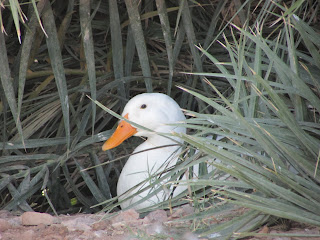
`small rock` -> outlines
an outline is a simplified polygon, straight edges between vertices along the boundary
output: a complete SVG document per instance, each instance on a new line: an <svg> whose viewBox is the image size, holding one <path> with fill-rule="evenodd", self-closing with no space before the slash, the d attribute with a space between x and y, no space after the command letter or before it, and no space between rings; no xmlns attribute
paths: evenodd
<svg viewBox="0 0 320 240"><path fill-rule="evenodd" d="M45 236L50 236L43 239L43 240L47 240L51 239L53 240L66 239L65 236L67 236L69 232L67 228L67 227L58 224L54 224L46 228L42 231L42 234ZM60 237L55 237L58 236ZM74 240L73 238L72 240Z"/></svg>
<svg viewBox="0 0 320 240"><path fill-rule="evenodd" d="M292 238L288 237L275 237L271 239L275 240L289 240ZM280 232L278 232L274 230L273 230L269 233L274 234L274 233L278 234Z"/></svg>
<svg viewBox="0 0 320 240"><path fill-rule="evenodd" d="M12 214L7 210L0 210L0 218L6 218L10 216Z"/></svg>
<svg viewBox="0 0 320 240"><path fill-rule="evenodd" d="M185 205L184 205L176 210L171 216L171 218L177 218L185 216L190 214L194 212L194 208L188 204L187 204Z"/></svg>
<svg viewBox="0 0 320 240"><path fill-rule="evenodd" d="M33 240L35 237L35 232L32 230L28 230L21 233L21 239L26 240Z"/></svg>
<svg viewBox="0 0 320 240"><path fill-rule="evenodd" d="M111 226L115 229L120 229L124 227L125 227L125 222L122 221L122 222L111 223L113 224Z"/></svg>
<svg viewBox="0 0 320 240"><path fill-rule="evenodd" d="M94 231L103 230L107 229L110 225L111 225L109 221L105 220L100 221L96 222L91 226Z"/></svg>
<svg viewBox="0 0 320 240"><path fill-rule="evenodd" d="M111 219L112 224L119 222L128 222L135 221L139 219L139 213L137 212L133 209L129 209L129 210L121 212L120 214L116 216Z"/></svg>
<svg viewBox="0 0 320 240"><path fill-rule="evenodd" d="M15 217L12 217L8 219L9 224L13 227L16 227L21 226L22 222L21 224L21 217L19 216Z"/></svg>
<svg viewBox="0 0 320 240"><path fill-rule="evenodd" d="M42 223L38 225L37 226L37 231L38 231L42 230L46 228L46 225Z"/></svg>
<svg viewBox="0 0 320 240"><path fill-rule="evenodd" d="M5 231L11 227L11 224L7 221L3 219L0 219L0 232L4 232Z"/></svg>
<svg viewBox="0 0 320 240"><path fill-rule="evenodd" d="M32 212L26 212L21 215L22 226L23 225L27 225L27 226L44 224L45 225L50 225L54 223L54 217L46 213Z"/></svg>
<svg viewBox="0 0 320 240"><path fill-rule="evenodd" d="M78 230L83 231L89 231L92 229L91 226L91 225L96 221L92 219L87 217L81 217L73 219L60 222L63 226L67 227L69 231L74 231Z"/></svg>
<svg viewBox="0 0 320 240"><path fill-rule="evenodd" d="M159 222L156 222L152 224L148 226L147 226L145 230L147 234L152 235L161 234L165 234L163 235L167 234L167 230L163 224Z"/></svg>
<svg viewBox="0 0 320 240"><path fill-rule="evenodd" d="M108 233L107 231L103 230L97 230L99 231L95 231L93 232L95 237L102 239L107 239Z"/></svg>
<svg viewBox="0 0 320 240"><path fill-rule="evenodd" d="M184 240L198 240L198 238L194 233L188 232L184 234L182 238Z"/></svg>
<svg viewBox="0 0 320 240"><path fill-rule="evenodd" d="M166 222L168 219L167 214L165 210L155 210L157 211L150 212L145 218L147 221L154 222Z"/></svg>
<svg viewBox="0 0 320 240"><path fill-rule="evenodd" d="M257 233L260 233L265 234L269 232L269 229L267 225L266 225Z"/></svg>

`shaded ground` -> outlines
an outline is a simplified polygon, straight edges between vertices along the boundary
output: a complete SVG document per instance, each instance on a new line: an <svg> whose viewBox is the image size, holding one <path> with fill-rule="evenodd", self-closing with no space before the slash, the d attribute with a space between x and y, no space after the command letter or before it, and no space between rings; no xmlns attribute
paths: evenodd
<svg viewBox="0 0 320 240"><path fill-rule="evenodd" d="M28 212L18 216L10 212L4 210L0 211L0 239L3 240L83 240L94 240L98 239L117 240L142 239L173 240L178 239L187 240L208 239L198 237L190 231L191 222L187 221L174 221L181 217L190 214L193 210L191 206L185 206L177 209L171 214L163 210L159 210L149 213L145 218L139 218L139 214L133 210L128 210L108 219L101 219L106 214L79 214L70 216L64 215L57 217L53 217L49 214L41 213ZM284 231L279 225L272 228L265 227L258 232L263 233L270 233L275 234L279 233L286 234L295 234L295 237L282 236L256 237L250 239L286 240L303 239L320 240L320 237L311 237L319 234L319 228L304 226L300 224L292 224L291 229ZM301 235L308 235L308 238Z"/></svg>

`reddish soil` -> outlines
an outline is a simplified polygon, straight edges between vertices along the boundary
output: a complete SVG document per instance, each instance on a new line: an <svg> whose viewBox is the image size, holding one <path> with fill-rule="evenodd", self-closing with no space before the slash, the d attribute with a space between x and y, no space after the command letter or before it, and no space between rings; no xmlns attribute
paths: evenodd
<svg viewBox="0 0 320 240"><path fill-rule="evenodd" d="M189 214L193 211L192 207L186 205L177 209L171 214L163 210L158 210L150 213L143 218L140 218L138 213L133 210L125 211L113 216L106 218L107 214L78 214L70 216L62 215L58 217L54 217L48 214L31 212L24 213L19 216L4 210L0 210L0 240L96 240L100 239L113 240L145 239L164 240L174 240L176 239L187 240L208 239L206 238L200 238L190 231L191 221L174 221L178 218ZM296 240L301 239L316 240L320 240L319 228L293 224L290 230L285 231L278 226L271 228L265 227L261 229L259 233L269 233L273 234L281 233L309 235L308 238L296 236L297 237L280 236L252 237L246 239L285 240Z"/></svg>

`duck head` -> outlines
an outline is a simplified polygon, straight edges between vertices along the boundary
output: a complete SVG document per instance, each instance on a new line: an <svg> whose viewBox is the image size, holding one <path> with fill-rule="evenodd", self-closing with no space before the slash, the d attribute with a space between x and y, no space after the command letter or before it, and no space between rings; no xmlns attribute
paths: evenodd
<svg viewBox="0 0 320 240"><path fill-rule="evenodd" d="M157 93L143 93L132 98L126 105L123 111L122 116L127 119L153 131L148 131L143 129L137 128L133 126L124 120L120 121L116 130L112 136L106 141L102 147L103 151L111 149L121 144L123 141L132 136L142 136L151 138L157 135L157 132L166 133L174 132L185 133L186 129L183 127L171 126L167 124L175 123L185 120L185 117L178 104L171 98L165 94Z"/></svg>

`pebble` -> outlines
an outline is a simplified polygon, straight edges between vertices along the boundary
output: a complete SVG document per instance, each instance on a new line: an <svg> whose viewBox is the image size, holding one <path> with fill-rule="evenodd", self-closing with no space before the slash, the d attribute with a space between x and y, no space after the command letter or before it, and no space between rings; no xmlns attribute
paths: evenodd
<svg viewBox="0 0 320 240"><path fill-rule="evenodd" d="M193 213L194 212L194 208L188 204L184 205L179 208L174 212L173 213L170 217L173 218L179 218Z"/></svg>
<svg viewBox="0 0 320 240"><path fill-rule="evenodd" d="M154 222L154 223L148 226L147 226L145 230L147 234L151 235L162 234L164 235L168 233L168 231L164 225L162 223L158 222Z"/></svg>
<svg viewBox="0 0 320 240"><path fill-rule="evenodd" d="M145 218L145 220L148 220L150 222L162 222L160 223L168 221L167 212L164 210L156 210L154 211L149 213Z"/></svg>
<svg viewBox="0 0 320 240"><path fill-rule="evenodd" d="M74 231L78 230L83 231L89 231L92 229L91 226L93 224L96 222L95 220L87 217L83 217L81 218L77 218L69 220L62 221L61 224L66 227L70 231Z"/></svg>
<svg viewBox="0 0 320 240"><path fill-rule="evenodd" d="M128 209L130 210L123 211L119 214L111 219L111 223L114 224L120 222L131 222L135 221L139 219L139 213L133 209Z"/></svg>
<svg viewBox="0 0 320 240"><path fill-rule="evenodd" d="M49 214L45 213L33 212L26 212L21 215L21 219L22 225L28 226L44 224L45 225L50 225L54 223L54 217Z"/></svg>
<svg viewBox="0 0 320 240"><path fill-rule="evenodd" d="M92 225L92 229L95 231L98 231L107 229L110 225L110 221L106 220L103 220L96 222Z"/></svg>
<svg viewBox="0 0 320 240"><path fill-rule="evenodd" d="M5 231L11 227L11 224L7 221L3 219L0 219L0 232L4 232Z"/></svg>
<svg viewBox="0 0 320 240"><path fill-rule="evenodd" d="M35 237L35 232L32 230L26 230L28 231L23 231L25 232L21 233L21 239L26 240L33 240Z"/></svg>

